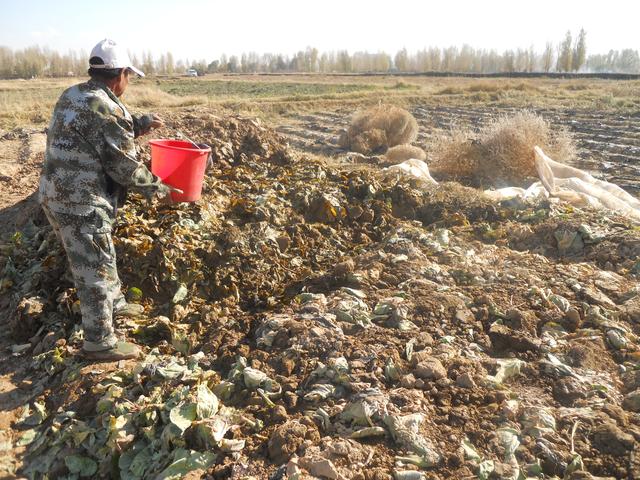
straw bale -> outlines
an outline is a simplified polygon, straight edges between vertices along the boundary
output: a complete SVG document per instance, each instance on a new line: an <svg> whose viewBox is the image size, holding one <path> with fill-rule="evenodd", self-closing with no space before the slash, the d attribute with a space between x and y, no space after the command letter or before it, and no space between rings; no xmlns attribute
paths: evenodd
<svg viewBox="0 0 640 480"><path fill-rule="evenodd" d="M469 130L456 130L447 135L435 138L433 144L433 161L430 166L433 173L452 179L465 179L473 185L514 186L528 185L532 178L536 178L534 146L539 146L553 158L561 162L568 162L574 159L576 154L575 143L567 130L562 127L553 127L542 117L532 112L524 111L511 116L500 117L476 133Z"/></svg>
<svg viewBox="0 0 640 480"><path fill-rule="evenodd" d="M342 136L340 140L343 147L365 154L381 153L384 149L398 145L410 143L417 139L418 126L414 117L407 111L399 107L383 104L355 114L346 134ZM379 132L384 132L384 144L379 143L383 137Z"/></svg>
<svg viewBox="0 0 640 480"><path fill-rule="evenodd" d="M385 150L387 146L387 139L385 131L380 129L372 129L360 133L350 138L350 150L368 155L379 153Z"/></svg>
<svg viewBox="0 0 640 480"><path fill-rule="evenodd" d="M426 155L424 151L419 147L408 144L403 144L392 147L388 149L385 155L386 159L391 162L400 163L406 160L413 159L426 160Z"/></svg>

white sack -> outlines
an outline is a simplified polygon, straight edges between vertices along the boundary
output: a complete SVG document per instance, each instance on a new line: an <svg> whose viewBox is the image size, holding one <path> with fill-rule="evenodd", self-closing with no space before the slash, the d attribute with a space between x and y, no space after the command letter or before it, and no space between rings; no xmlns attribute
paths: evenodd
<svg viewBox="0 0 640 480"><path fill-rule="evenodd" d="M399 164L383 169L383 173L394 173L400 175L404 175L416 178L432 184L437 184L437 182L431 177L428 166L424 161L417 159L409 159Z"/></svg>
<svg viewBox="0 0 640 480"><path fill-rule="evenodd" d="M533 184L527 189L511 187L495 190L486 190L485 194L496 201L501 201L517 197L525 199L530 199L542 196L550 196L558 198L578 207L588 206L599 209L606 209L614 211L636 221L640 221L640 201L615 184L597 179L583 170L556 162L547 156L537 145L534 149L535 153L535 165L540 181Z"/></svg>

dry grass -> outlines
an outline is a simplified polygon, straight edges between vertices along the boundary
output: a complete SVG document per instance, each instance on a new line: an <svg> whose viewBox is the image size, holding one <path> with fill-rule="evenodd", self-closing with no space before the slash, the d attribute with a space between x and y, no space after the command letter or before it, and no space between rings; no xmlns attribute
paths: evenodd
<svg viewBox="0 0 640 480"><path fill-rule="evenodd" d="M76 83L78 79L56 79L20 80L6 80L0 81L0 128L11 128L35 124L42 125L47 123L56 101L64 89Z"/></svg>
<svg viewBox="0 0 640 480"><path fill-rule="evenodd" d="M177 107L197 105L205 105L209 102L205 96L176 96L163 91L156 86L147 84L137 85L133 84L127 91L124 96L124 100L128 106L145 108L152 107Z"/></svg>
<svg viewBox="0 0 640 480"><path fill-rule="evenodd" d="M365 154L373 154L383 152L387 147L388 143L386 133L384 130L375 128L373 129L367 130L357 135L349 137L348 143L352 151L354 151Z"/></svg>
<svg viewBox="0 0 640 480"><path fill-rule="evenodd" d="M188 105L203 105L209 108L255 116L280 122L287 122L293 112L315 112L348 108L355 111L382 101L405 107L409 105L479 107L495 105L513 108L563 108L617 112L623 115L635 115L640 108L640 81L615 81L592 79L563 80L542 78L518 80L500 78L412 77L410 86L392 76L359 76L349 77L348 89L342 76L320 75L270 76L255 75L230 78L234 84L230 91L221 91L220 85L229 85L230 77L219 74L196 79L168 78L152 78L133 80L124 100L134 109L178 109ZM32 80L0 80L0 130L20 127L43 127L48 123L54 103L66 87L86 80L86 78L41 78Z"/></svg>
<svg viewBox="0 0 640 480"><path fill-rule="evenodd" d="M490 124L483 132L482 144L490 158L496 163L495 167L488 163L484 165L488 169L487 174L494 175L496 169L507 178L520 179L524 176L536 176L534 146L540 146L550 156L560 162L568 162L574 159L576 155L576 149L574 141L567 130L558 126L554 131L548 122L540 116L530 112L523 112L510 117L503 117Z"/></svg>
<svg viewBox="0 0 640 480"><path fill-rule="evenodd" d="M577 154L574 140L565 129L552 129L549 123L540 116L527 111L507 117L502 117L492 122L477 134L462 130L454 131L449 135L437 138L433 146L433 160L430 166L433 172L447 178L464 179L473 185L514 186L527 185L532 177L536 177L534 148L537 144L552 158L561 162L567 162L573 160Z"/></svg>
<svg viewBox="0 0 640 480"><path fill-rule="evenodd" d="M75 78L68 79L47 79L23 81L16 80L0 82L0 128L12 128L18 125L42 125L48 122L56 102L63 91L72 85L79 83L83 80ZM135 82L130 85L123 98L125 104L134 109L181 107L196 105L208 105L209 101L206 96L179 96L170 94L163 91L155 85L149 83Z"/></svg>
<svg viewBox="0 0 640 480"><path fill-rule="evenodd" d="M465 91L464 89L458 86L449 86L435 92L436 95L459 95L464 93Z"/></svg>
<svg viewBox="0 0 640 480"><path fill-rule="evenodd" d="M482 152L480 146L471 130L460 128L451 130L448 134L441 134L433 137L431 141L431 161L428 166L433 174L455 180L474 176L478 169L478 158L482 156Z"/></svg>
<svg viewBox="0 0 640 480"><path fill-rule="evenodd" d="M20 92L4 91L0 93L0 128L13 127L20 125L42 124L46 122L52 111L56 100L53 96L46 93L36 91L32 92Z"/></svg>
<svg viewBox="0 0 640 480"><path fill-rule="evenodd" d="M399 163L409 159L413 159L426 160L426 153L419 147L408 144L402 144L389 148L385 154L386 159L391 162Z"/></svg>
<svg viewBox="0 0 640 480"><path fill-rule="evenodd" d="M396 106L383 104L363 111L357 112L354 116L350 126L347 131L340 139L341 146L365 154L381 153L388 148L398 145L411 143L417 138L418 128L416 120L408 111Z"/></svg>
<svg viewBox="0 0 640 480"><path fill-rule="evenodd" d="M527 82L497 82L481 81L467 84L455 85L444 88L436 92L436 95L460 95L468 93L473 94L481 93L498 95L500 94L504 95L510 92L526 92L532 94L541 93L541 89L537 86Z"/></svg>

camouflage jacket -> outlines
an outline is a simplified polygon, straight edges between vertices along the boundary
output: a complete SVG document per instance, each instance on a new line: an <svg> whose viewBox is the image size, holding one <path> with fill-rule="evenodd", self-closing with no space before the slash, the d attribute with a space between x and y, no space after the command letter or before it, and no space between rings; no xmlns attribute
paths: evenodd
<svg viewBox="0 0 640 480"><path fill-rule="evenodd" d="M126 108L107 86L97 81L92 80L69 88L62 94L55 107L48 131L45 157L39 187L40 202L45 203L50 210L81 215L89 215L98 207L113 215L123 188L135 188L148 195L152 194L160 187L160 182L137 157L133 138L148 131L151 120L151 116L132 117Z"/></svg>

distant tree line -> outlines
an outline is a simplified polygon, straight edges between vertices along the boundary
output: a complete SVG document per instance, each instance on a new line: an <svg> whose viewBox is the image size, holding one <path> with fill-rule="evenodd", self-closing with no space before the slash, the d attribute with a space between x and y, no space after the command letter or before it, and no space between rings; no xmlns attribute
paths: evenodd
<svg viewBox="0 0 640 480"><path fill-rule="evenodd" d="M345 50L321 53L315 48L310 47L293 55L246 53L230 56L224 55L212 61L202 60L177 59L169 52L154 58L150 51L144 52L140 57L132 54L132 61L149 75L166 75L183 74L189 67L197 70L199 74L212 73L272 73L303 72L314 73L421 72L497 73L530 72L585 72L640 73L640 57L638 51L633 49L613 50L606 54L587 55L586 33L583 28L575 38L569 30L558 45L548 42L542 52L536 52L533 47L500 52L496 50L476 49L466 44L459 48L455 46L446 48L432 47L412 52L402 49L393 56L385 52L349 52ZM27 78L45 76L54 77L85 74L87 67L87 52L60 54L47 48L33 47L14 51L7 47L0 46L0 78Z"/></svg>
<svg viewBox="0 0 640 480"><path fill-rule="evenodd" d="M52 50L35 46L16 51L4 46L0 46L0 78L27 78L45 76L58 77L86 73L88 60L87 53L83 49L79 52L71 51L64 55Z"/></svg>

